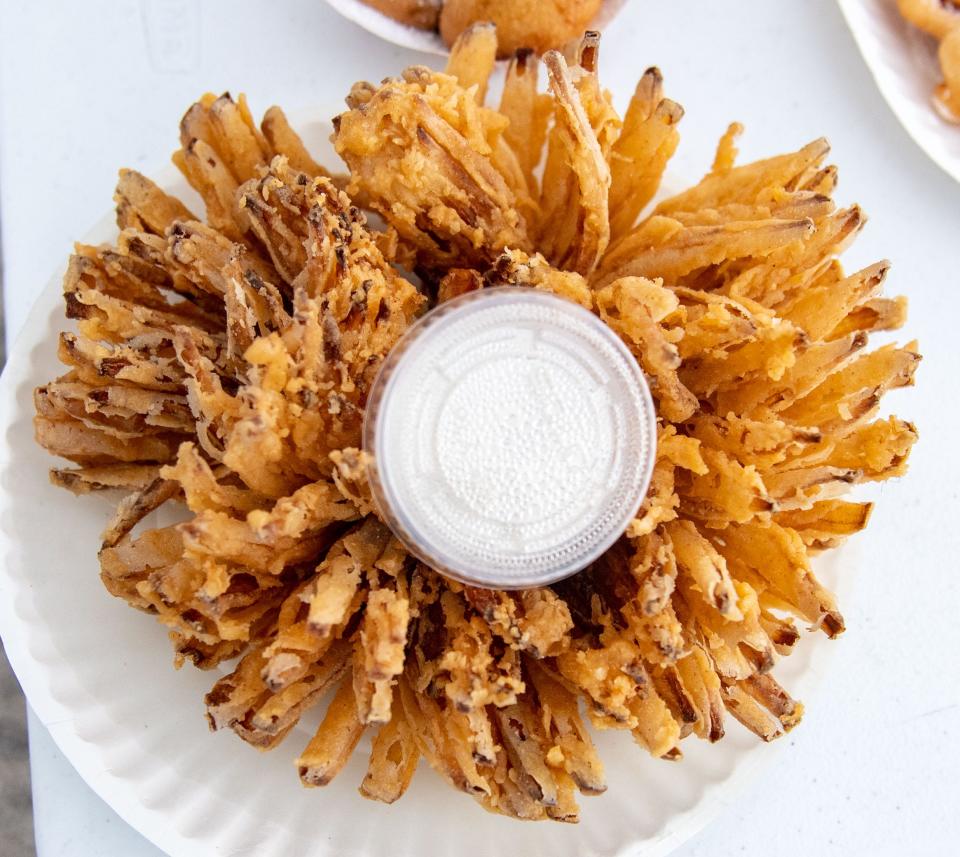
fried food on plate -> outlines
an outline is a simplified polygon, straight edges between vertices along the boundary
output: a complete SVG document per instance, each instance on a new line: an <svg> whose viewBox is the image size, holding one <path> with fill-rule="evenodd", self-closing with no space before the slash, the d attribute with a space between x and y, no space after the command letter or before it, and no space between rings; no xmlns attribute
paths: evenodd
<svg viewBox="0 0 960 857"><path fill-rule="evenodd" d="M897 4L900 12L907 21L939 40L938 57L945 81L934 89L933 104L937 111L947 122L960 123L960 4L954 0L898 0Z"/></svg>
<svg viewBox="0 0 960 857"><path fill-rule="evenodd" d="M646 70L622 118L599 83L599 38L589 33L570 57L546 53L547 93L537 90L538 59L528 51L512 58L499 108L484 103L496 45L492 28L480 24L458 37L445 73L415 66L380 84L357 83L334 125L334 144L351 171L346 192L334 184L275 107L256 126L243 98L203 96L184 116L176 161L205 204L203 220L138 172L122 170L116 193L119 234L113 245L78 246L64 277L65 314L77 324L58 343L66 373L35 391L37 440L59 458L52 481L76 492L127 489L103 535L100 563L105 588L167 627L177 661L208 669L232 660L205 697L209 722L264 750L288 741L305 710L327 705L316 735L289 750L305 786L325 786L341 771L367 729L373 737L362 795L390 803L404 794L422 757L446 781L492 811L523 819L578 820L577 794L600 795L608 785L589 727L623 729L658 759L678 760L685 737L719 741L733 718L767 742L795 727L804 710L774 678L778 661L798 646L804 628L835 637L845 629L840 606L814 573L811 559L867 526L872 504L844 498L851 485L902 476L917 433L913 424L879 411L884 392L911 384L920 358L915 342L867 350L869 334L902 326L906 301L882 293L888 262L846 272L838 258L866 222L861 209L833 201L837 174L824 139L755 163L736 164L738 123L722 137L712 168L694 187L651 205L677 141L682 108L664 95L660 71ZM360 440L366 397L378 367L412 321L429 306L468 291L505 284L545 289L592 310L622 338L648 377L660 420L656 462L647 498L620 540L592 566L551 587L519 592L480 590L447 580L408 554L373 511ZM167 504L182 509L182 523L145 529L144 517ZM370 226L360 204L383 218L382 231ZM403 265L423 275L420 289L398 270Z"/></svg>
<svg viewBox="0 0 960 857"><path fill-rule="evenodd" d="M582 34L596 16L604 0L362 0L369 6L403 24L420 29L438 31L447 46L452 46L463 32L476 23L489 23L496 26L495 48L498 41L497 56L502 59L510 58L518 51L526 49L542 54L551 49L559 49Z"/></svg>
<svg viewBox="0 0 960 857"><path fill-rule="evenodd" d="M956 26L940 43L938 54L941 67L944 77L944 82L935 89L935 104L943 117L949 121L960 124L960 26Z"/></svg>
<svg viewBox="0 0 960 857"><path fill-rule="evenodd" d="M569 41L581 35L596 15L602 4L602 0L444 0L439 20L439 31L445 43L451 47L463 31L476 22L491 22L496 26L499 44L499 56L506 59L520 49L531 49L539 53L561 48Z"/></svg>
<svg viewBox="0 0 960 857"><path fill-rule="evenodd" d="M938 39L942 39L960 23L960 4L954 0L897 0L897 7L904 18L914 25Z"/></svg>

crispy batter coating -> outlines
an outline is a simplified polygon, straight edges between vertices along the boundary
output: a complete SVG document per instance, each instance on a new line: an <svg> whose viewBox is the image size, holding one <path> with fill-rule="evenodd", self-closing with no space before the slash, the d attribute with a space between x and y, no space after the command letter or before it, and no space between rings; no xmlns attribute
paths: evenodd
<svg viewBox="0 0 960 857"><path fill-rule="evenodd" d="M340 115L335 122L335 147L352 172L348 193L360 193L416 252L418 265L427 268L450 267L455 263L476 266L491 262L506 248L529 249L530 238L513 189L493 158L507 123L502 115L477 103L474 90L463 88L454 76L415 67L406 70L402 78L391 79L375 89L365 102Z"/></svg>
<svg viewBox="0 0 960 857"><path fill-rule="evenodd" d="M508 58L518 50L526 48L542 53L561 48L569 41L580 36L600 9L601 0L444 0L439 21L440 33L447 45L453 45L460 34L474 22L491 22L496 25L500 58Z"/></svg>
<svg viewBox="0 0 960 857"><path fill-rule="evenodd" d="M206 697L209 722L264 750L281 743L307 708L334 694L318 731L296 758L302 783L321 787L338 774L368 726L376 730L361 794L390 803L403 795L422 756L443 778L490 810L523 819L578 820L575 794L600 795L607 783L587 726L626 729L652 756L678 761L685 737L721 740L727 712L766 742L796 726L803 709L772 677L778 661L800 643L800 624L835 637L845 629L840 607L816 577L810 559L866 527L872 505L840 498L852 485L903 475L917 432L911 422L879 413L883 393L912 383L920 357L915 343L867 350L869 333L894 329L905 321L905 300L882 296L887 261L847 274L837 258L865 223L861 210L833 203L836 174L823 139L766 161L736 166L736 123L728 131L704 180L643 216L676 143L680 107L663 97L660 72L646 71L622 122L598 84L596 36L587 36L571 63L549 54L550 95L537 92L535 59L524 52L511 63L500 111L482 105L492 59L490 29L475 28L460 40L446 75L417 66L380 85L355 85L333 136L352 173L346 194L313 161L276 107L255 127L243 99L205 97L185 114L178 161L205 201L205 223L143 176L122 170L116 196L119 236L115 246L78 247L64 278L65 311L77 330L61 334L58 352L68 371L35 392L37 440L73 465L54 468L52 481L78 493L119 488L127 490L103 536L100 573L108 591L160 620L169 631L177 662L208 668L237 659ZM511 593L463 587L415 561L377 518L367 482L361 428L368 390L379 365L410 323L428 306L473 290L504 285L545 289L592 310L622 338L648 377L659 417L657 457L648 496L620 540L592 566L552 587ZM182 523L138 531L144 517L165 503L182 506ZM374 231L348 193L388 223ZM420 290L397 269L404 260L425 277Z"/></svg>

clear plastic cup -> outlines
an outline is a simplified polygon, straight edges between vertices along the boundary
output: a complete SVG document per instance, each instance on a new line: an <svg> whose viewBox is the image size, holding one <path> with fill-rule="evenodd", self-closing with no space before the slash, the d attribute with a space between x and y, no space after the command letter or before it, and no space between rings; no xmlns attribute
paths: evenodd
<svg viewBox="0 0 960 857"><path fill-rule="evenodd" d="M373 497L385 522L414 555L442 574L474 586L498 589L532 588L562 579L586 567L615 542L637 511L647 491L655 458L656 416L649 389L638 363L613 331L587 310L565 299L530 288L504 287L478 290L442 304L413 324L386 360L371 389L364 426L364 447L372 456L369 473Z"/></svg>

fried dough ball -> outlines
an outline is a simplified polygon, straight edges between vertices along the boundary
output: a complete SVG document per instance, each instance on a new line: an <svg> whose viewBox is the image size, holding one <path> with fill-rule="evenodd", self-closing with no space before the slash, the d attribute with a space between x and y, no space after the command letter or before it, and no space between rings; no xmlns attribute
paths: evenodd
<svg viewBox="0 0 960 857"><path fill-rule="evenodd" d="M478 21L491 21L497 26L499 45L498 56L505 59L524 47L540 53L561 47L567 42L583 33L602 5L602 0L445 0L440 17L440 34L449 47L467 27Z"/></svg>

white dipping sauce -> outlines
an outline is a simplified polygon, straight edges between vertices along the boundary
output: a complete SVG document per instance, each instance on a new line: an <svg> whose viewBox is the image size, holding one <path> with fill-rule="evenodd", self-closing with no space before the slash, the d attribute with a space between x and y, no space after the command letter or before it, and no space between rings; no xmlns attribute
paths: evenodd
<svg viewBox="0 0 960 857"><path fill-rule="evenodd" d="M655 456L656 416L647 384L637 362L615 334L595 316L570 301L530 288L493 288L473 292L439 306L414 324L386 361L371 390L364 430L365 447L375 459L370 474L374 497L384 519L409 549L437 571L472 585L501 589L539 586L566 577L590 564L618 538L646 495Z"/></svg>

